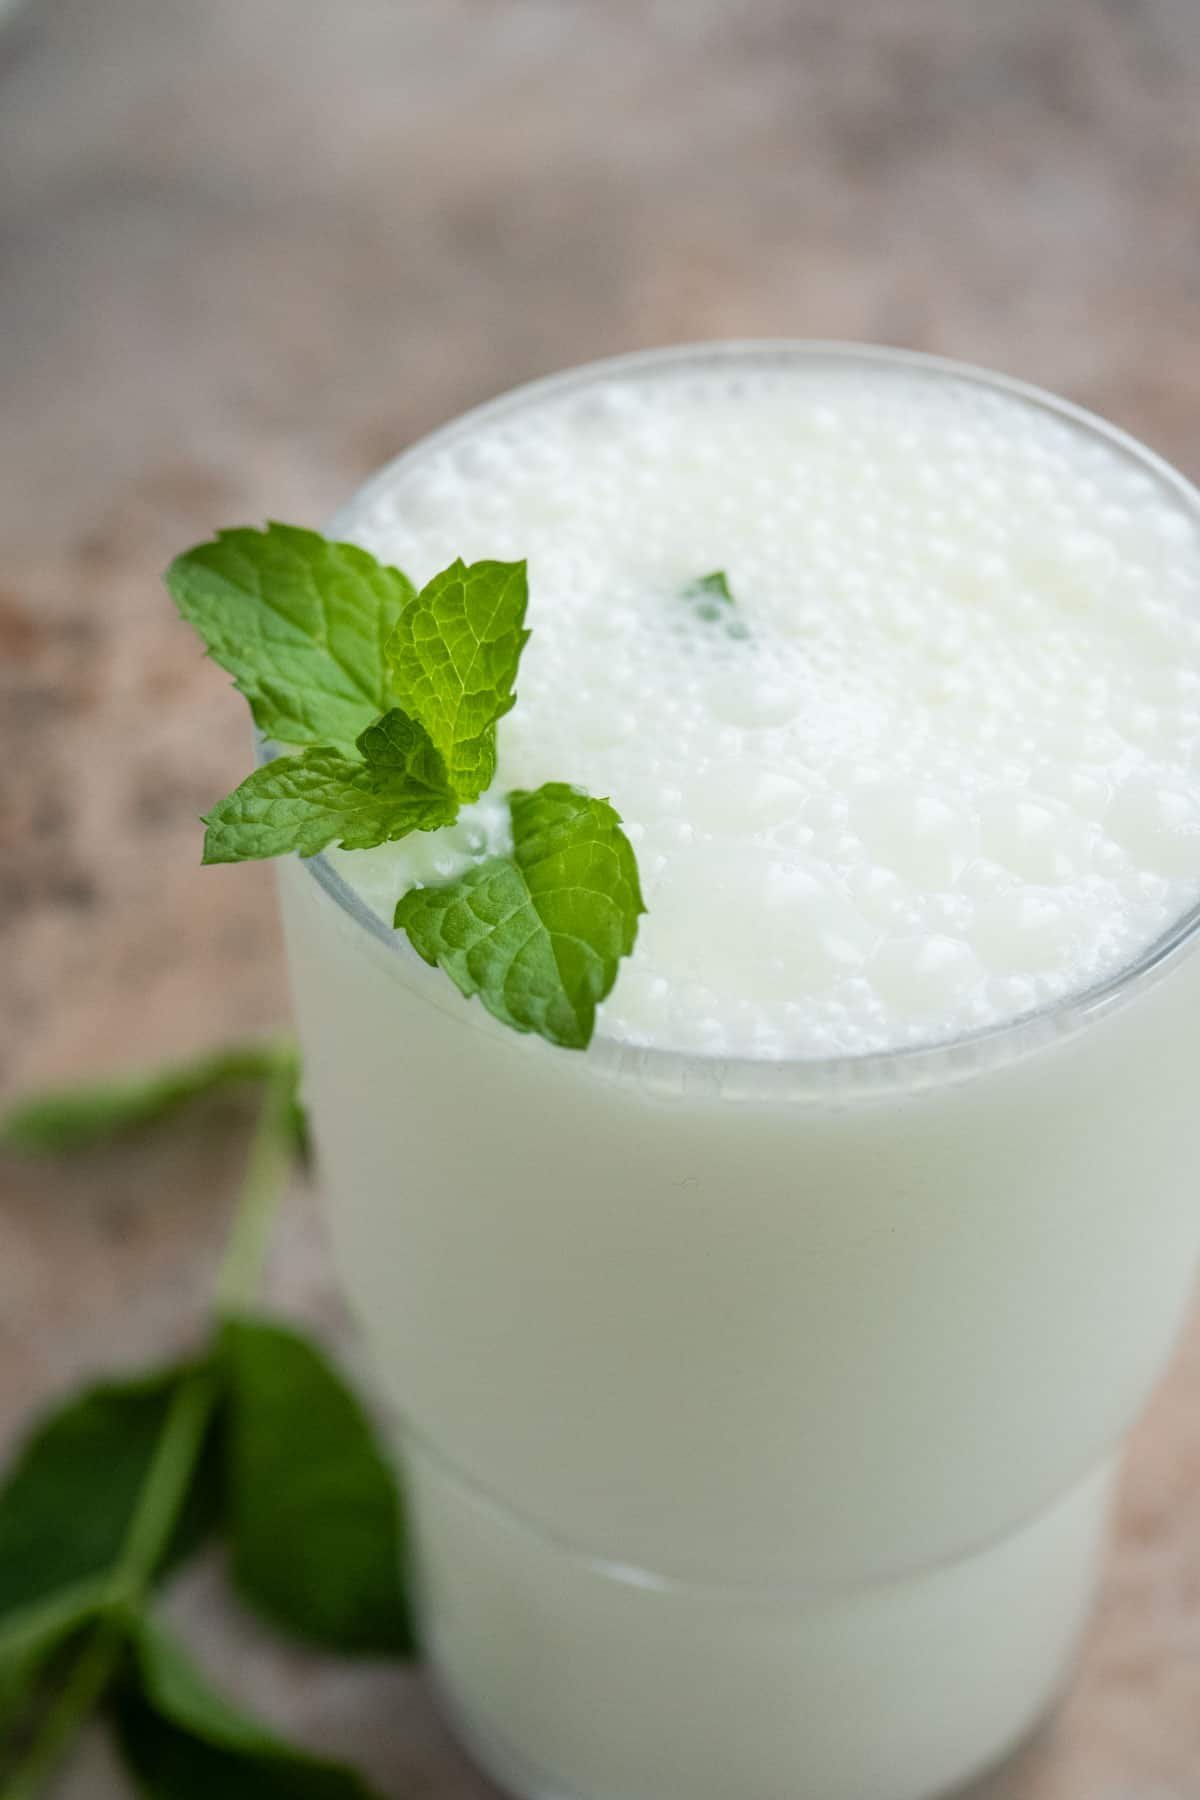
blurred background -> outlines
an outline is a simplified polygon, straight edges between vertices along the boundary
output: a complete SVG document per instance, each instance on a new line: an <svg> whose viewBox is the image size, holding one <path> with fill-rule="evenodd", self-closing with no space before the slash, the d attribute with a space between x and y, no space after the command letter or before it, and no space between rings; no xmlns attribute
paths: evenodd
<svg viewBox="0 0 1200 1800"><path fill-rule="evenodd" d="M224 524L276 517L319 525L370 469L430 426L520 380L611 352L708 336L783 335L873 339L978 361L1049 386L1115 420L1200 477L1200 5L1190 0L362 0L26 0L0 28L0 1081L8 1097L50 1080L150 1061L283 1021L287 1005L268 869L200 869L197 814L245 772L245 708L170 610L157 579L169 556ZM242 1147L239 1121L202 1114L169 1133L69 1166L0 1162L0 1454L43 1398L78 1377L186 1342L218 1245ZM1192 1800L1200 1790L1200 1328L1139 1439L1119 1539L1080 1683L1057 1727L986 1791L1007 1800ZM481 1800L490 1792L448 1744L417 1673L331 1664L267 1644L202 1570L172 1602L230 1680L280 1724L365 1766L397 1800ZM274 1257L273 1294L338 1339L343 1332L308 1194L297 1193ZM125 1790L96 1742L60 1789L65 1800L113 1800Z"/></svg>

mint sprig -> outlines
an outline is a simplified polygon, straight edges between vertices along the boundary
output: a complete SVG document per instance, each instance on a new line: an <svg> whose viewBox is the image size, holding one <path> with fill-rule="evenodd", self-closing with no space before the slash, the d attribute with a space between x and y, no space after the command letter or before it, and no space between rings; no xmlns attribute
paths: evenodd
<svg viewBox="0 0 1200 1800"><path fill-rule="evenodd" d="M525 562L455 561L418 592L406 576L352 545L329 542L311 531L273 523L265 532L232 529L176 559L166 579L176 603L249 700L257 725L278 744L291 750L253 773L206 816L205 863L235 862L296 852L308 857L333 844L356 851L449 825L493 783L497 764L497 724L515 705L518 664L526 641L527 575ZM585 1048L593 1035L596 1007L613 986L620 958L631 953L643 907L634 853L611 806L563 783L548 783L536 792L511 795L515 848L511 857L492 857L442 889L420 889L400 899L395 918L427 961L442 966L466 996L478 995L497 1019L565 1047ZM687 589L707 609L734 606L724 573L715 572Z"/></svg>
<svg viewBox="0 0 1200 1800"><path fill-rule="evenodd" d="M369 1788L355 1772L284 1744L215 1695L156 1621L157 1591L165 1575L212 1537L225 1536L238 1590L247 1602L293 1634L337 1650L406 1654L413 1645L403 1582L403 1515L393 1480L361 1406L312 1342L251 1312L271 1220L296 1154L294 1051L257 1051L264 1097L230 1241L218 1281L209 1340L192 1359L118 1382L103 1382L53 1410L37 1424L0 1485L0 1794L7 1800L39 1797L92 1712L106 1712L141 1791L164 1800L214 1794L285 1800L372 1800ZM26 1107L26 1115L81 1123L58 1140L74 1149L143 1126L221 1083L195 1080L196 1069L224 1067L230 1086L251 1074L252 1051L237 1048L154 1077L45 1098ZM0 1129L0 1140L46 1151L56 1139ZM117 1100L106 1113L96 1098L158 1095L159 1109Z"/></svg>
<svg viewBox="0 0 1200 1800"><path fill-rule="evenodd" d="M466 997L478 996L492 1016L521 1032L536 1032L560 1047L583 1049L592 1038L596 1006L611 992L621 958L632 950L643 905L635 856L613 806L558 782L531 792L516 791L509 797L514 846L510 856L492 857L447 884L411 890L396 906L395 922L426 962L442 967Z"/></svg>

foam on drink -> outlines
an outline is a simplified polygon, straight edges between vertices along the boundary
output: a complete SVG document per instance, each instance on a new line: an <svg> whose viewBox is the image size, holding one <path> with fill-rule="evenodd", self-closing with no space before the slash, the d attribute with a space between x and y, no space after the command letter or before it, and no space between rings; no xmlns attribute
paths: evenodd
<svg viewBox="0 0 1200 1800"><path fill-rule="evenodd" d="M385 919L412 881L443 879L506 844L505 791L565 778L613 799L637 848L649 913L599 1022L602 1033L636 1043L768 1057L847 1054L929 1041L996 1023L1093 984L1131 962L1200 895L1200 534L1177 489L1120 448L1015 395L915 369L819 363L733 373L663 370L545 399L378 479L339 518L336 529L422 582L456 556L529 559L531 628L493 793L449 830L330 860ZM684 597L690 582L723 568L736 600L736 630Z"/></svg>

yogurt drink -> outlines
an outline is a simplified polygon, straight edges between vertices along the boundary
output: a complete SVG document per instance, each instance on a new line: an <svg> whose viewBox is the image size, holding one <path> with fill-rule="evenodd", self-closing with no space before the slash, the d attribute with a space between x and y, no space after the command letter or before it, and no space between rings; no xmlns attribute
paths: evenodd
<svg viewBox="0 0 1200 1800"><path fill-rule="evenodd" d="M1188 1299L1200 1236L1194 1180L1200 961L1190 953L1200 894L1200 500L1182 479L1119 433L1038 392L928 358L850 347L757 345L652 353L536 385L469 416L385 468L332 526L422 582L456 556L529 559L531 629L493 791L447 831L280 868L290 962L337 1258L404 1447L427 1649L450 1708L482 1761L517 1794L561 1800L921 1800L993 1763L1033 1725L1064 1681L1089 1606L1121 1441L1169 1353ZM399 893L504 847L507 791L565 779L612 798L636 847L649 913L584 1055L507 1031L420 961L389 923ZM697 579L721 570L733 603L695 592Z"/></svg>

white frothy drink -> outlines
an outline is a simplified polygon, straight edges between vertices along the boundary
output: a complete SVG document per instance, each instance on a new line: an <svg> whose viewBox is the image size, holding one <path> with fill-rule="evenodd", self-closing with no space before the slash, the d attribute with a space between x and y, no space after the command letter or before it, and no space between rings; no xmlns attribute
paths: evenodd
<svg viewBox="0 0 1200 1800"><path fill-rule="evenodd" d="M1187 485L1126 440L1044 397L918 357L768 346L636 358L527 391L440 435L370 482L333 528L423 582L456 556L529 559L531 631L493 790L450 830L283 871L284 915L336 1249L386 1393L405 1421L429 1651L451 1704L484 1760L522 1794L596 1800L920 1800L994 1760L1031 1725L1061 1682L1087 1606L1119 1441L1166 1356L1188 1297L1200 1226L1189 1174L1197 1139L1192 1074L1200 975L1179 925L1200 900L1200 512ZM649 912L584 1056L515 1036L427 969L387 925L400 893L505 847L507 790L565 779L612 798L637 849ZM734 602L693 590L721 569Z"/></svg>

